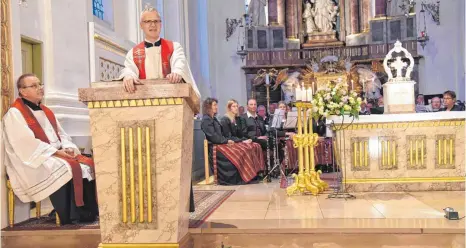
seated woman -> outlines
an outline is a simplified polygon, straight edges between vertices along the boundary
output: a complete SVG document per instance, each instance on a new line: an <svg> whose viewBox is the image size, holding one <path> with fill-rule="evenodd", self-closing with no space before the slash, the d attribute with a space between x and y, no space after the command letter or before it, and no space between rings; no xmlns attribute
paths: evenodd
<svg viewBox="0 0 466 248"><path fill-rule="evenodd" d="M251 143L253 141L243 136L242 129L245 124L243 119L239 117L238 103L235 99L230 99L227 104L227 113L220 120L222 128L222 133L226 138L231 139L236 142L243 141L247 143Z"/></svg>
<svg viewBox="0 0 466 248"><path fill-rule="evenodd" d="M256 147L257 145L246 140L244 141L238 138L228 138L223 135L221 125L215 117L218 111L218 101L213 98L207 98L203 104L203 111L204 115L202 119L201 128L205 134L209 144L209 159L212 163L214 171L216 170L217 183L223 185L234 185L247 183L257 176L257 172L263 170L263 159L261 151L258 154Z"/></svg>

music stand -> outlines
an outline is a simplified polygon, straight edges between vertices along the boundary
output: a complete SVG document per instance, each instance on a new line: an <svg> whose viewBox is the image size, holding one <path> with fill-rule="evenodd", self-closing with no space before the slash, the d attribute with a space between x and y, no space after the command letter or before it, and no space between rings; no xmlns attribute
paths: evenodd
<svg viewBox="0 0 466 248"><path fill-rule="evenodd" d="M271 127L277 129L281 129L282 127L282 123L285 116L285 112L284 110L276 109L273 115L273 117Z"/></svg>
<svg viewBox="0 0 466 248"><path fill-rule="evenodd" d="M288 112L286 121L283 127L283 129L296 129L298 116L298 112L296 111L290 111L292 112Z"/></svg>

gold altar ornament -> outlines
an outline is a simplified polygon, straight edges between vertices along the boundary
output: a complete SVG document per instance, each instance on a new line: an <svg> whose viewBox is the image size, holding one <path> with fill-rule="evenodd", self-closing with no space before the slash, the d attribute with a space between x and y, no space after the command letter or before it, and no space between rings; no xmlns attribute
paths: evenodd
<svg viewBox="0 0 466 248"><path fill-rule="evenodd" d="M297 134L293 136L294 147L298 149L298 162L299 168L298 175L293 174L294 183L286 189L287 195L290 196L300 194L309 194L316 195L322 192L328 188L328 184L322 180L320 178L321 171L316 172L315 170L314 147L317 146L318 140L318 135L313 133L312 120L311 116L306 115L312 108L312 103L308 102L296 102L296 104L298 115L298 130Z"/></svg>

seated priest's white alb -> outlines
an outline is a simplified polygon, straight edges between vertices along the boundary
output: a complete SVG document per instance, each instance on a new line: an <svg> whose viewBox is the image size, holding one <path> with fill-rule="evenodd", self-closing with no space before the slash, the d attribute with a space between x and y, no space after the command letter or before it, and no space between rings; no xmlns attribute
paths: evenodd
<svg viewBox="0 0 466 248"><path fill-rule="evenodd" d="M171 41L166 39L160 38L161 22L160 16L156 9L147 5L141 16L140 25L145 35L145 40L134 47L126 54L125 67L120 73L119 80L123 79L127 91L134 91L133 80L137 82L140 79L158 79L167 78L173 83L177 83L182 79L187 83L191 84L196 94L200 97L200 94L193 77L187 60L182 47L178 42ZM132 85L127 85L130 80Z"/></svg>
<svg viewBox="0 0 466 248"><path fill-rule="evenodd" d="M27 74L20 77L17 84L21 97L16 100L3 118L3 142L6 153L5 161L6 169L12 188L16 196L23 202L39 202L50 196L52 204L59 215L62 224L69 224L73 219L84 221L94 221L97 214L97 205L95 197L94 164L91 159L80 154L78 147L74 144L59 123L52 111L40 103L43 96L43 88L38 78L33 75Z"/></svg>
<svg viewBox="0 0 466 248"><path fill-rule="evenodd" d="M388 76L388 82L383 85L384 93L384 114L409 113L415 113L415 100L414 87L415 81L411 80L411 75L414 65L414 60L411 54L403 47L401 42L397 41L394 46L394 48L389 51L384 60L383 63L384 68ZM404 52L404 57L398 56L394 58L392 57L392 53L400 53ZM392 69L396 70L396 76L393 77ZM409 60L409 64L403 61L402 59ZM403 70L406 70L404 77L403 75ZM387 63L391 62L390 65Z"/></svg>

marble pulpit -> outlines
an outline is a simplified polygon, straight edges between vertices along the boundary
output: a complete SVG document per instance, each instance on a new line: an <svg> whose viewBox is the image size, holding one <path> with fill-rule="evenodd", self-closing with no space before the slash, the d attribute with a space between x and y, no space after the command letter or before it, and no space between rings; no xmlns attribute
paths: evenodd
<svg viewBox="0 0 466 248"><path fill-rule="evenodd" d="M100 213L101 247L192 247L192 241L188 235L189 209L193 140L193 115L199 112L199 99L189 84L169 84L167 80L145 80L143 85L138 85L135 93L125 93L121 82L104 82L92 83L91 88L79 89L79 99L87 105L89 109L96 177L99 208Z"/></svg>

